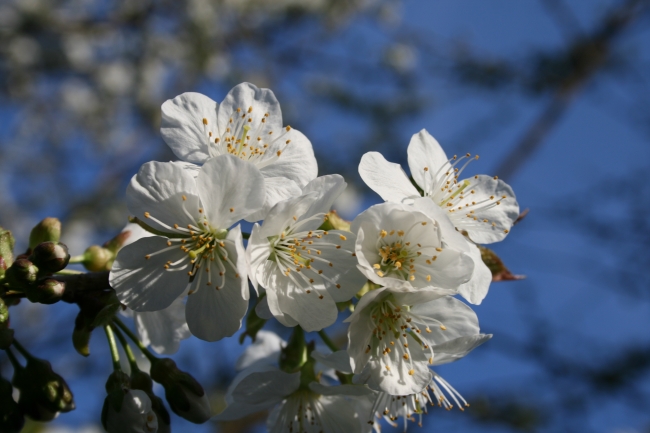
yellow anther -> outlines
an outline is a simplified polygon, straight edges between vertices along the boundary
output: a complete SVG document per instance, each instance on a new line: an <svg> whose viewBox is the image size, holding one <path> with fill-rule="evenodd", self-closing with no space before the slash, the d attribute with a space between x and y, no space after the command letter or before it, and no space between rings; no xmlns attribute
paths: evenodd
<svg viewBox="0 0 650 433"><path fill-rule="evenodd" d="M342 235L338 236L340 237L340 239L344 241L347 240L346 236Z"/></svg>
<svg viewBox="0 0 650 433"><path fill-rule="evenodd" d="M144 212L145 219L146 218L150 218L150 216L149 212Z"/></svg>
<svg viewBox="0 0 650 433"><path fill-rule="evenodd" d="M440 325L440 329L444 331L444 330L448 330L447 329L444 325Z"/></svg>
<svg viewBox="0 0 650 433"><path fill-rule="evenodd" d="M234 212L235 209L234 208L230 208L229 210L231 213Z"/></svg>
<svg viewBox="0 0 650 433"><path fill-rule="evenodd" d="M203 118L202 121L205 126L206 124L207 126L208 122L207 118Z"/></svg>

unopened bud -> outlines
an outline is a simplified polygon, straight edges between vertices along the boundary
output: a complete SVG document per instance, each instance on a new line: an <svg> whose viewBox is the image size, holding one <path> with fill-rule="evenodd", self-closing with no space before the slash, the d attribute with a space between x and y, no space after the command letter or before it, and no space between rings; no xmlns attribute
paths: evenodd
<svg viewBox="0 0 650 433"><path fill-rule="evenodd" d="M67 246L65 244L58 242L44 242L37 245L34 249L30 258L38 267L42 272L52 273L57 272L65 268L69 262L70 256Z"/></svg>
<svg viewBox="0 0 650 433"><path fill-rule="evenodd" d="M13 283L22 287L34 283L37 279L39 270L31 261L25 258L18 258L6 272L6 277Z"/></svg>
<svg viewBox="0 0 650 433"><path fill-rule="evenodd" d="M6 271L12 264L14 259L13 252L14 245L15 241L10 231L5 230L0 227L0 277L4 276Z"/></svg>
<svg viewBox="0 0 650 433"><path fill-rule="evenodd" d="M339 216L334 209L325 215L325 220L319 228L319 229L324 230L337 230L350 231L351 222L345 220Z"/></svg>
<svg viewBox="0 0 650 433"><path fill-rule="evenodd" d="M5 379L0 377L0 432L13 433L17 433L22 430L24 423L24 416L18 405L13 398L13 388L10 382Z"/></svg>
<svg viewBox="0 0 650 433"><path fill-rule="evenodd" d="M84 253L84 259L83 264L86 269L92 272L110 271L115 255L109 250L97 245L93 245L86 249Z"/></svg>
<svg viewBox="0 0 650 433"><path fill-rule="evenodd" d="M178 369L174 361L168 358L159 359L152 363L151 372L151 378L165 387L165 396L173 412L189 421L197 424L201 424L207 421L211 416L211 410L207 395L198 381L197 381L189 374Z"/></svg>
<svg viewBox="0 0 650 433"><path fill-rule="evenodd" d="M36 286L30 286L25 289L25 294L30 301L36 303L49 304L53 304L61 300L65 290L65 283L54 279L48 278L41 282Z"/></svg>
<svg viewBox="0 0 650 433"><path fill-rule="evenodd" d="M131 373L131 388L135 390L140 390L146 393L151 401L151 406L157 417L158 421L158 433L166 433L171 431L170 424L171 420L168 412L163 403L162 399L153 393L153 382L150 376L146 373L135 368Z"/></svg>
<svg viewBox="0 0 650 433"><path fill-rule="evenodd" d="M19 404L31 418L42 417L46 418L52 414L56 415L59 412L68 412L74 409L75 405L72 394L65 380L59 375L53 371L49 362L31 357L29 358L25 367L15 370L13 380L14 386L20 390L20 395ZM28 410L33 406L34 410Z"/></svg>
<svg viewBox="0 0 650 433"><path fill-rule="evenodd" d="M39 222L31 231L29 239L29 248L34 249L39 244L45 242L57 242L60 240L61 232L61 223L57 218L49 217Z"/></svg>
<svg viewBox="0 0 650 433"><path fill-rule="evenodd" d="M132 231L126 230L120 233L110 240L104 243L103 247L108 250L114 254L116 254L133 235Z"/></svg>

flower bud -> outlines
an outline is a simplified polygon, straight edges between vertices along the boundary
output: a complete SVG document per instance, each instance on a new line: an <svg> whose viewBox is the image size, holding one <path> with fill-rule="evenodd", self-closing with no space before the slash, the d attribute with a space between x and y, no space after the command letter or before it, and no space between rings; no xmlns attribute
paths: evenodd
<svg viewBox="0 0 650 433"><path fill-rule="evenodd" d="M69 262L70 256L67 246L65 244L58 242L44 242L37 245L34 249L30 258L38 267L41 271L49 273L57 272L65 268Z"/></svg>
<svg viewBox="0 0 650 433"><path fill-rule="evenodd" d="M165 396L173 412L189 421L197 424L201 424L207 421L211 416L211 410L207 395L200 384L189 374L178 369L174 361L168 358L155 360L151 367L151 378L165 387Z"/></svg>
<svg viewBox="0 0 650 433"><path fill-rule="evenodd" d="M30 286L24 290L27 297L32 303L53 304L61 300L65 290L65 283L54 279L48 278L41 282L36 286Z"/></svg>
<svg viewBox="0 0 650 433"><path fill-rule="evenodd" d="M38 245L44 242L59 242L61 234L61 222L56 218L48 217L39 222L31 231L29 239L29 248L33 249Z"/></svg>
<svg viewBox="0 0 650 433"><path fill-rule="evenodd" d="M115 255L109 250L94 244L85 250L84 255L84 259L83 264L86 269L92 272L110 271Z"/></svg>
<svg viewBox="0 0 650 433"><path fill-rule="evenodd" d="M157 417L151 407L151 401L145 392L138 390L125 389L124 391L117 391L116 396L120 399L119 409L116 409L112 401L116 398L110 395L106 397L102 411L102 424L108 433L154 433L158 431L158 424Z"/></svg>
<svg viewBox="0 0 650 433"><path fill-rule="evenodd" d="M163 403L162 399L153 393L153 382L151 378L148 374L137 369L131 371L131 388L135 390L140 390L146 393L151 401L152 409L156 414L158 422L158 433L167 433L171 431L170 425L171 421L169 414Z"/></svg>
<svg viewBox="0 0 650 433"><path fill-rule="evenodd" d="M25 367L15 370L13 380L14 386L20 390L20 396L19 403L28 416L36 420L41 420L51 415L55 416L59 412L69 412L75 408L73 396L65 380L53 371L49 362L31 357L29 358Z"/></svg>
<svg viewBox="0 0 650 433"><path fill-rule="evenodd" d="M10 382L3 378L0 378L0 431L8 433L17 433L21 431L25 422L23 413L18 404L14 400L12 395L13 391L13 388Z"/></svg>
<svg viewBox="0 0 650 433"><path fill-rule="evenodd" d="M21 287L24 287L35 282L38 276L38 268L29 260L25 258L18 258L6 272L6 277L13 283Z"/></svg>
<svg viewBox="0 0 650 433"><path fill-rule="evenodd" d="M14 259L13 254L13 250L15 241L10 231L5 230L0 227L0 277L3 277L5 275L5 271L12 265Z"/></svg>

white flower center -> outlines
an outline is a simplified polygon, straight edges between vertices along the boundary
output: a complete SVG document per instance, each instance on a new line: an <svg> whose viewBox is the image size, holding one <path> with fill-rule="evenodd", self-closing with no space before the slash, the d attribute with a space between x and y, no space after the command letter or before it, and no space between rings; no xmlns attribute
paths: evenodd
<svg viewBox="0 0 650 433"><path fill-rule="evenodd" d="M303 225L314 220L321 219L325 215L321 213L297 222L297 217L293 217L294 222L288 225L280 235L268 238L273 250L268 259L276 263L282 273L289 278L299 287L303 288L307 294L312 293L311 287L316 278L321 278L332 283L335 287L340 289L341 285L330 278L324 270L335 266L328 258L334 250L338 250L356 256L354 252L342 247L342 241L348 240L345 235L321 230L300 230ZM319 299L323 299L323 295L319 295Z"/></svg>
<svg viewBox="0 0 650 433"><path fill-rule="evenodd" d="M320 395L308 390L299 390L282 402L277 422L281 426L285 426L287 431L291 433L323 433L323 428L322 419L325 411L320 400Z"/></svg>
<svg viewBox="0 0 650 433"><path fill-rule="evenodd" d="M440 245L423 245L409 238L410 231L419 225L425 226L430 223L422 221L413 224L405 230L380 230L376 243L376 249L382 261L373 265L374 272L380 277L390 277L413 281L417 278L424 278L427 282L431 281L431 276L427 272L429 266L433 265L442 249Z"/></svg>
<svg viewBox="0 0 650 433"><path fill-rule="evenodd" d="M459 177L471 161L479 159L478 155L472 156L468 153L458 159L456 155L434 173L428 167L424 167L424 185L421 185L424 197L429 197L438 205L449 212L450 219L457 225L461 225L465 228L469 228L468 225L477 225L490 224L495 227L497 223L491 222L485 218L476 217L476 212L481 212L501 204L501 200L507 199L506 194L499 197L493 196L477 201L468 200L476 192L471 187L471 180L467 179L459 182ZM467 159L460 169L456 167L461 161ZM478 179L477 174L473 179Z"/></svg>
<svg viewBox="0 0 650 433"><path fill-rule="evenodd" d="M264 132L268 129L266 123L270 113L266 113L258 122L254 121L251 115L254 108L250 107L245 113L240 107L232 113L227 126L220 136L214 131L206 118L202 119L211 157L227 154L236 156L243 160L253 163L260 169L273 163L281 157L282 153L292 141L284 136L292 129L289 125L283 128L279 134L272 131ZM274 148L273 153L269 153L270 148Z"/></svg>
<svg viewBox="0 0 650 433"><path fill-rule="evenodd" d="M216 289L220 291L224 286L228 266L235 272L235 277L239 278L236 265L232 261L226 248L226 242L234 245L234 241L226 239L228 230L215 228L208 221L203 209L199 207L198 212L202 217L195 225L189 223L185 228L177 224L170 226L157 219L146 211L145 217L152 220L169 231L167 245L168 247L145 256L146 260L156 255L175 249L179 249L186 253L181 259L173 262L169 260L163 266L166 272L186 271L189 279L188 284L194 283L197 289L203 280L207 279L206 285L210 286L214 284ZM183 210L190 218L194 219L184 205L187 197L183 196ZM218 277L214 275L212 261L218 270ZM193 294L196 288L188 293Z"/></svg>
<svg viewBox="0 0 650 433"><path fill-rule="evenodd" d="M426 333L432 333L430 326L439 326L443 331L447 329L441 322L429 317L424 317L413 313L408 306L395 306L393 296L389 297L373 306L370 313L373 323L372 337L366 351L374 356L386 370L390 371L390 363L398 362L401 371L408 371L409 376L414 374L412 353L413 349L420 351L420 358L428 359L429 363L433 363L433 351L421 334L423 329ZM392 361L387 363L386 359Z"/></svg>

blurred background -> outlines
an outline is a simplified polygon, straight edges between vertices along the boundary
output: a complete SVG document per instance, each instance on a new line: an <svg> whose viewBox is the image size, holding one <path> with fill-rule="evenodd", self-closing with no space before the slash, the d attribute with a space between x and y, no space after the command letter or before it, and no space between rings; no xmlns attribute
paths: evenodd
<svg viewBox="0 0 650 433"><path fill-rule="evenodd" d="M199 91L220 102L231 87L245 80L273 90L281 103L284 121L310 137L322 174L341 173L350 185L335 207L348 219L381 199L363 184L356 169L362 154L373 149L407 168L406 149L411 135L426 127L449 154L478 153L482 158L471 166L471 172L497 175L514 187L521 207L531 211L504 242L491 246L514 273L527 275L526 280L494 283L487 298L476 310L483 331L495 337L462 361L437 369L472 405L466 412L431 409L421 431L648 433L650 426L650 185L645 177L650 156L650 0L453 0L185 0L0 0L0 226L14 231L20 250L25 248L30 228L45 216L56 216L63 221L63 240L75 255L114 236L126 224L125 187L144 161L175 159L159 135L160 104L182 92ZM70 382L78 408L49 424L30 423L24 431L99 432L105 380L112 368L105 340L99 331L92 339L90 358L84 359L73 350L70 337L77 309L75 305L44 306L23 302L11 311L17 338L36 355L47 359ZM184 341L174 359L203 383L212 397L215 411L223 407L223 394L235 374L234 363L242 349L236 338L211 344L192 339ZM223 432L262 432L265 414L238 422L195 426L173 416L172 431ZM1 355L0 372L7 378L12 372L5 355ZM338 342L345 342L345 326L333 329ZM268 325L286 337L288 330Z"/></svg>

